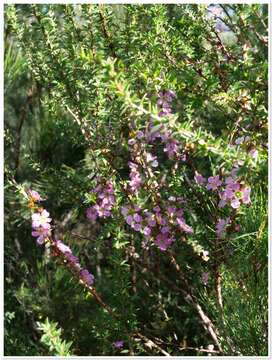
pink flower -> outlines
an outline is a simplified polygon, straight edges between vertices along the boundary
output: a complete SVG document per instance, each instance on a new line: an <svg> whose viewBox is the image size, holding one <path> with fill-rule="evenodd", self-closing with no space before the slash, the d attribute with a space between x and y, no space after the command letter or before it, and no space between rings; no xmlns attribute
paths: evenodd
<svg viewBox="0 0 272 360"><path fill-rule="evenodd" d="M184 212L183 209L180 209L176 211L176 217L182 218L183 220L183 216Z"/></svg>
<svg viewBox="0 0 272 360"><path fill-rule="evenodd" d="M226 190L237 191L240 189L240 183L231 177L227 177L225 181L226 185L227 183Z"/></svg>
<svg viewBox="0 0 272 360"><path fill-rule="evenodd" d="M197 184L201 185L205 184L207 180L206 179L205 177L204 177L196 171L195 172L194 179Z"/></svg>
<svg viewBox="0 0 272 360"><path fill-rule="evenodd" d="M162 251L164 251L172 244L173 240L174 239L170 238L168 234L158 234L156 238L155 243L159 248Z"/></svg>
<svg viewBox="0 0 272 360"><path fill-rule="evenodd" d="M245 187L241 189L242 195L242 199L241 199L244 204L249 204L251 201L250 196L251 188L249 187Z"/></svg>
<svg viewBox="0 0 272 360"><path fill-rule="evenodd" d="M85 269L80 271L80 275L79 275L81 280L87 285L90 286L94 283L94 277L91 273L90 274L88 270Z"/></svg>
<svg viewBox="0 0 272 360"><path fill-rule="evenodd" d="M146 226L143 230L143 234L146 236L149 236L151 234L151 230L150 227Z"/></svg>
<svg viewBox="0 0 272 360"><path fill-rule="evenodd" d="M86 214L87 218L93 222L96 220L98 215L97 216L97 212L96 210L93 206L88 208L87 207Z"/></svg>
<svg viewBox="0 0 272 360"><path fill-rule="evenodd" d="M121 209L121 213L124 217L125 216L128 214L129 210L129 208L124 206L122 206Z"/></svg>
<svg viewBox="0 0 272 360"><path fill-rule="evenodd" d="M137 214L134 214L133 218L137 223L138 221L138 223L142 221L142 216L136 213Z"/></svg>
<svg viewBox="0 0 272 360"><path fill-rule="evenodd" d="M103 186L100 184L95 188L93 192L97 193L97 200L96 204L86 210L86 214L87 218L93 222L95 221L97 217L100 217L105 218L111 216L111 211L115 203L114 188L112 183L108 182L107 184Z"/></svg>
<svg viewBox="0 0 272 360"><path fill-rule="evenodd" d="M161 228L161 233L164 234L169 233L170 230L168 226L165 226Z"/></svg>
<svg viewBox="0 0 272 360"><path fill-rule="evenodd" d="M245 140L245 138L243 135L242 137L238 137L235 141L235 144L238 145L242 144Z"/></svg>
<svg viewBox="0 0 272 360"><path fill-rule="evenodd" d="M136 231L140 231L142 229L142 225L139 223L132 223L131 227Z"/></svg>
<svg viewBox="0 0 272 360"><path fill-rule="evenodd" d="M136 170L133 166L130 173L130 175L129 175L131 180L130 180L129 184L133 192L137 191L140 187L142 183L141 175L140 174L137 169Z"/></svg>
<svg viewBox="0 0 272 360"><path fill-rule="evenodd" d="M167 90L166 92L165 90L165 97L169 100L167 101L171 101L178 96L176 95L175 91L171 90Z"/></svg>
<svg viewBox="0 0 272 360"><path fill-rule="evenodd" d="M231 207L235 209L238 209L240 206L240 202L238 198L236 197L234 197L231 201Z"/></svg>
<svg viewBox="0 0 272 360"><path fill-rule="evenodd" d="M108 211L106 206L104 206L100 205L96 204L93 208L95 209L98 217L103 217L103 218L111 216L111 212L109 210Z"/></svg>
<svg viewBox="0 0 272 360"><path fill-rule="evenodd" d="M158 95L158 99L157 103L158 105L163 107L165 106L169 106L169 103L173 101L173 100L176 96L176 93L172 90L167 90L165 91L160 91Z"/></svg>
<svg viewBox="0 0 272 360"><path fill-rule="evenodd" d="M72 254L72 253L71 249L59 240L58 239L55 243L56 246L60 252L64 254L67 253Z"/></svg>
<svg viewBox="0 0 272 360"><path fill-rule="evenodd" d="M113 343L113 344L115 348L119 349L123 347L124 343L124 341L120 340L118 340Z"/></svg>
<svg viewBox="0 0 272 360"><path fill-rule="evenodd" d="M235 192L239 190L240 188L240 184L237 182L233 182L235 181L231 178L227 178L226 183L228 183L228 184L225 189L221 192L219 194L220 199L221 199L218 205L220 208L224 207L227 203L228 202L234 201L234 204L237 203L233 200L235 200Z"/></svg>
<svg viewBox="0 0 272 360"><path fill-rule="evenodd" d="M132 215L128 215L126 218L126 222L129 226L130 225L133 223L133 216Z"/></svg>
<svg viewBox="0 0 272 360"><path fill-rule="evenodd" d="M136 140L134 139L129 139L128 142L129 145L134 145L136 142Z"/></svg>
<svg viewBox="0 0 272 360"><path fill-rule="evenodd" d="M43 244L45 239L50 235L50 229L42 228L44 227L40 227L33 230L31 234L32 234L33 237L37 237L37 239L36 240L39 245L41 245Z"/></svg>
<svg viewBox="0 0 272 360"><path fill-rule="evenodd" d="M71 253L67 252L65 254L66 261L67 260L70 264L71 265L78 270L82 269L81 268L81 267L79 263L79 259Z"/></svg>
<svg viewBox="0 0 272 360"><path fill-rule="evenodd" d="M39 202L44 200L46 199L41 198L40 194L37 191L33 190L29 190L28 192L30 196L34 202Z"/></svg>
<svg viewBox="0 0 272 360"><path fill-rule="evenodd" d="M218 204L218 207L221 208L225 207L227 203L225 200L221 199Z"/></svg>
<svg viewBox="0 0 272 360"><path fill-rule="evenodd" d="M163 150L168 156L171 159L175 156L179 154L179 145L180 145L178 141L174 139L170 139L166 144Z"/></svg>
<svg viewBox="0 0 272 360"><path fill-rule="evenodd" d="M138 139L142 139L144 137L144 133L142 131L138 131L136 135L136 136Z"/></svg>
<svg viewBox="0 0 272 360"><path fill-rule="evenodd" d="M149 164L150 162L152 167L157 167L158 165L157 157L152 155L151 153L147 153L146 156L146 160Z"/></svg>
<svg viewBox="0 0 272 360"><path fill-rule="evenodd" d="M253 150L250 150L249 154L256 162L258 158L258 150L256 149L251 149Z"/></svg>
<svg viewBox="0 0 272 360"><path fill-rule="evenodd" d="M180 229L186 233L191 234L193 233L193 229L185 223L185 220L181 218L177 218L176 221L180 228Z"/></svg>
<svg viewBox="0 0 272 360"><path fill-rule="evenodd" d="M156 225L156 220L155 219L150 217L147 221L147 222L150 227L155 227Z"/></svg>
<svg viewBox="0 0 272 360"><path fill-rule="evenodd" d="M32 226L33 228L37 228L41 227L45 229L50 229L50 223L52 219L50 218L49 217L49 211L48 213L45 209L40 213L34 213L32 216Z"/></svg>
<svg viewBox="0 0 272 360"><path fill-rule="evenodd" d="M216 190L220 185L221 187L222 181L219 180L219 175L216 176L212 177L210 177L208 178L208 182L207 186L206 186L208 190Z"/></svg>
<svg viewBox="0 0 272 360"><path fill-rule="evenodd" d="M174 215L176 212L176 207L170 206L168 208L167 206L167 210L166 208L168 214L170 217L174 216Z"/></svg>
<svg viewBox="0 0 272 360"><path fill-rule="evenodd" d="M228 224L230 219L228 218L226 219L219 219L216 225L216 233L218 238L221 239L223 234L225 231L226 227Z"/></svg>

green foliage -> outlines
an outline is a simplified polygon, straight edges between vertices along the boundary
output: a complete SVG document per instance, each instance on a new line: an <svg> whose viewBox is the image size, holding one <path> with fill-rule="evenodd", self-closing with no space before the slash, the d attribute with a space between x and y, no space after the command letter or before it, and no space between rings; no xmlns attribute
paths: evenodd
<svg viewBox="0 0 272 360"><path fill-rule="evenodd" d="M61 339L61 329L58 328L58 324L53 322L50 322L48 318L46 318L45 322L41 323L42 322L38 322L38 329L42 331L44 333L43 334L40 340L49 350L51 355L56 356L72 356L70 349L72 345L72 342L65 342L67 341Z"/></svg>
<svg viewBox="0 0 272 360"><path fill-rule="evenodd" d="M243 5L233 4L213 6L185 4L169 5L97 5L17 4L5 6L5 289L5 356L52 355L58 356L157 355L217 355L221 345L221 355L267 355L267 254L268 250L267 211L267 71L267 5ZM121 207L131 203L149 211L155 206L167 204L170 197L183 197L186 223L194 229L193 235L175 230L175 241L167 251L161 251L152 242L145 248L143 233L133 231L119 211ZM53 219L53 236L69 245L84 267L94 273L96 291L117 316L112 319L107 311L87 289L54 257L49 246L37 247L31 233L31 214L27 192L28 188L38 191L45 200L42 204ZM158 166L143 174L144 181L136 195L129 192L130 170L127 163L134 160L129 140L135 140L139 131L146 133L151 120L153 124L151 134L165 126L186 156L186 161L168 158L162 142L141 142L140 162L146 152L157 156ZM217 175L226 178L238 161L240 183L251 187L251 205L242 204L238 210L218 207L218 194L196 184L194 177L196 170L206 178ZM86 208L96 203L96 194L92 191L97 185L109 181L114 185L116 201L110 218L99 218L94 224L86 219ZM177 94L172 103L173 114L162 117L157 103L159 91L172 90ZM218 241L216 234L217 220L228 217L232 221L224 237ZM204 323L199 307L211 320L217 331L218 345ZM221 277L222 307L218 298L218 272ZM210 274L207 283L203 284L202 273ZM125 341L121 349L113 345L118 340ZM258 160L251 157L251 150L258 150ZM240 144L235 143L241 137L249 138Z"/></svg>

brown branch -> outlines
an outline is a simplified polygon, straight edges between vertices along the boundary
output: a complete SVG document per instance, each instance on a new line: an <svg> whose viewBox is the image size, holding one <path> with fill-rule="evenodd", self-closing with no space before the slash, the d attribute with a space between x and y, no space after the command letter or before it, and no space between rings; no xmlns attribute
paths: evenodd
<svg viewBox="0 0 272 360"><path fill-rule="evenodd" d="M186 302L192 306L196 311L200 319L201 323L204 328L214 341L220 352L222 352L222 349L217 336L218 335L218 331L215 327L211 320L209 318L205 313L202 308L197 301L195 297L192 293L192 289L187 285L187 281L184 281L183 286L183 288L180 288L168 280L168 278L163 275L156 269L149 268L149 271L153 272L156 276L158 278L163 281L167 284L174 290L180 292L183 296ZM140 264L142 265L140 261L138 259L138 263L137 265L141 268Z"/></svg>
<svg viewBox="0 0 272 360"><path fill-rule="evenodd" d="M223 318L223 312L222 314L223 307L223 303L221 287L221 280L222 280L220 272L220 261L222 254L220 242L220 240L217 236L216 238L215 243L215 251L219 253L217 255L215 258L215 264L214 268L215 278L215 285L217 302L219 307L221 311L221 315Z"/></svg>
<svg viewBox="0 0 272 360"><path fill-rule="evenodd" d="M20 109L19 112L20 113L19 122L18 126L16 130L17 134L16 133L15 152L15 166L14 164L16 174L16 176L20 165L20 155L21 141L22 129L26 119L27 118L28 110L33 99L37 94L38 92L38 88L33 86L28 90L27 97L24 103Z"/></svg>
<svg viewBox="0 0 272 360"><path fill-rule="evenodd" d="M180 347L180 346L163 340L159 338L155 337L155 340L161 344L165 344L167 346L172 346L176 347L177 350L182 351L193 350L197 352L215 353L216 354L221 353L218 351L213 349L214 346L212 345L209 346L211 347L210 349L206 349L201 347L202 348L197 348L189 346Z"/></svg>
<svg viewBox="0 0 272 360"><path fill-rule="evenodd" d="M164 355L168 357L172 356L168 353L157 344L155 342L143 335L138 332L134 334L136 335L135 336L140 338L140 339L144 341L144 344L146 347L151 349L152 347L154 348Z"/></svg>

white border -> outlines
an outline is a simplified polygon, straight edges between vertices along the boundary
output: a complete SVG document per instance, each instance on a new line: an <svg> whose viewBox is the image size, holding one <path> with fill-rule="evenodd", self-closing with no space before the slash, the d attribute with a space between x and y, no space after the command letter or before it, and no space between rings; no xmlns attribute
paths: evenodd
<svg viewBox="0 0 272 360"><path fill-rule="evenodd" d="M0 79L0 97L1 101L0 106L1 111L0 120L0 133L4 135L4 41L4 4L96 4L110 4L114 5L121 4L234 4L268 4L269 8L268 13L269 34L268 83L269 90L268 93L268 101L269 105L268 114L268 144L269 148L268 181L268 190L269 194L268 203L268 265L272 264L272 256L271 251L270 236L272 228L272 215L271 211L272 199L271 193L272 177L271 163L272 159L272 152L271 145L272 141L271 122L272 96L271 89L271 75L272 51L271 47L272 9L271 0L247 0L225 1L215 0L211 1L205 0L196 1L184 0L159 0L155 1L151 0L128 0L124 1L114 0L98 0L94 1L88 0L75 1L71 0L50 0L46 1L16 0L0 0L0 34L1 38L0 45L1 64ZM1 325L0 332L1 336L0 357L6 359L67 359L67 357L45 356L8 356L4 357L4 209L3 205L4 193L4 180L3 176L4 164L4 155L3 135L0 138L0 155L1 177L0 198L2 199L0 207L1 227L2 225L0 241L1 246L0 251L2 255L2 264L0 272L1 278L0 292L2 296L0 301L1 307ZM270 266L268 268L268 283L269 299L268 303L269 307L268 320L269 327L268 332L268 356L213 356L214 359L238 359L242 358L249 359L272 359L272 349L271 334L272 322L271 295L272 270ZM128 356L78 356L76 357L68 357L72 359L87 359L91 358L112 359L118 359L120 358L129 359L134 357ZM207 358L207 356L174 356L171 358L182 359L188 359ZM164 359L166 357L158 356L141 356L140 359L160 358Z"/></svg>

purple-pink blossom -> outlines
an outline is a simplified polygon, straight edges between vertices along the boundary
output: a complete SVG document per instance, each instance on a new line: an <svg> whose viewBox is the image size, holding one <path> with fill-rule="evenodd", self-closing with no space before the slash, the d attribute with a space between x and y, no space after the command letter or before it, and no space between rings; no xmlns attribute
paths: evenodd
<svg viewBox="0 0 272 360"><path fill-rule="evenodd" d="M143 220L142 216L137 213L135 215L134 213L133 219L137 222L141 222Z"/></svg>
<svg viewBox="0 0 272 360"><path fill-rule="evenodd" d="M258 150L254 148L255 149L253 149L249 151L249 154L256 162L258 158Z"/></svg>
<svg viewBox="0 0 272 360"><path fill-rule="evenodd" d="M151 153L147 153L146 155L146 159L147 163L151 164L152 167L158 167L158 165L157 156L153 156Z"/></svg>
<svg viewBox="0 0 272 360"><path fill-rule="evenodd" d="M79 276L82 281L87 285L89 286L93 285L94 281L94 277L91 273L90 274L88 270L84 269L80 271Z"/></svg>
<svg viewBox="0 0 272 360"><path fill-rule="evenodd" d="M80 266L78 257L75 256L71 253L67 252L64 254L66 259L70 264L72 267L78 270L82 269L81 268L81 266Z"/></svg>
<svg viewBox="0 0 272 360"><path fill-rule="evenodd" d="M29 190L28 192L30 196L34 202L39 202L44 200L46 199L43 199L37 191L33 190Z"/></svg>
<svg viewBox="0 0 272 360"><path fill-rule="evenodd" d="M48 216L51 215L45 209L40 212L32 214L32 226L33 228L37 228L41 227L45 229L50 229L50 223L52 219Z"/></svg>
<svg viewBox="0 0 272 360"><path fill-rule="evenodd" d="M242 187L240 191L241 191L242 195L241 201L245 204L249 204L251 201L250 197L251 189L250 187Z"/></svg>
<svg viewBox="0 0 272 360"><path fill-rule="evenodd" d="M179 155L179 147L180 145L178 141L174 139L170 139L166 144L163 150L167 154L170 159L174 158L174 157Z"/></svg>
<svg viewBox="0 0 272 360"><path fill-rule="evenodd" d="M188 225L186 223L184 219L179 217L177 217L176 221L181 230L186 233L191 234L193 233L193 229Z"/></svg>
<svg viewBox="0 0 272 360"><path fill-rule="evenodd" d="M142 180L140 172L138 170L138 165L134 163L130 162L129 161L130 172L130 176L129 174L130 180L129 184L132 191L132 192L136 192L140 187L142 184Z"/></svg>
<svg viewBox="0 0 272 360"><path fill-rule="evenodd" d="M204 177L199 173L196 171L195 172L194 179L196 183L200 185L204 185L207 181L205 177Z"/></svg>
<svg viewBox="0 0 272 360"><path fill-rule="evenodd" d="M141 231L142 229L142 225L140 223L136 223L134 221L131 225L132 228L136 231Z"/></svg>
<svg viewBox="0 0 272 360"><path fill-rule="evenodd" d="M122 340L118 340L113 343L113 344L115 348L119 349L123 347L124 343L124 341Z"/></svg>
<svg viewBox="0 0 272 360"><path fill-rule="evenodd" d="M174 241L172 237L170 237L168 233L164 234L161 233L156 236L155 243L159 248L161 251L165 251L173 242Z"/></svg>
<svg viewBox="0 0 272 360"><path fill-rule="evenodd" d="M224 219L219 219L216 225L216 234L219 239L221 239L226 229L226 227L229 223L230 219L228 218Z"/></svg>
<svg viewBox="0 0 272 360"><path fill-rule="evenodd" d="M111 211L115 203L115 199L113 183L109 182L103 186L100 184L93 190L94 194L95 192L97 197L96 202L96 204L86 209L86 216L90 221L94 222L97 218L98 217L106 218L111 216Z"/></svg>
<svg viewBox="0 0 272 360"><path fill-rule="evenodd" d="M151 233L151 228L147 226L145 228L144 226L143 233L145 236L149 236Z"/></svg>
<svg viewBox="0 0 272 360"><path fill-rule="evenodd" d="M142 131L138 131L136 134L137 139L142 139L144 137L144 133Z"/></svg>
<svg viewBox="0 0 272 360"><path fill-rule="evenodd" d="M250 196L251 189L247 186L242 186L239 181L238 181L232 177L227 177L225 181L226 187L219 192L219 194L220 200L218 206L221 208L225 207L228 203L233 209L238 209L242 203L247 204L251 203Z"/></svg>
<svg viewBox="0 0 272 360"><path fill-rule="evenodd" d="M96 210L93 206L86 209L86 217L93 222L97 219L98 215Z"/></svg>
<svg viewBox="0 0 272 360"><path fill-rule="evenodd" d="M64 254L67 253L72 254L72 252L70 248L71 247L69 247L59 240L56 240L55 243L55 245L60 252Z"/></svg>
<svg viewBox="0 0 272 360"><path fill-rule="evenodd" d="M157 105L161 111L159 112L159 116L161 117L169 115L172 111L171 107L171 103L176 96L175 92L171 90L167 90L165 91L160 91L158 95Z"/></svg>
<svg viewBox="0 0 272 360"><path fill-rule="evenodd" d="M215 190L219 187L221 186L222 182L223 181L220 181L219 175L215 175L217 176L211 177L208 178L208 182L207 186L206 186L208 190Z"/></svg>
<svg viewBox="0 0 272 360"><path fill-rule="evenodd" d="M32 233L31 233L33 237L37 237L37 239L36 240L39 245L42 245L47 237L50 235L50 229L45 228L41 227L37 228L36 227Z"/></svg>

